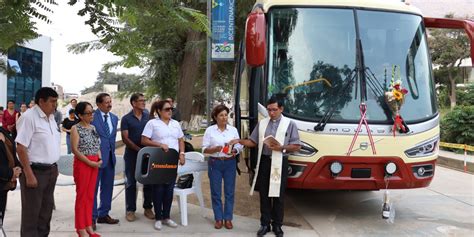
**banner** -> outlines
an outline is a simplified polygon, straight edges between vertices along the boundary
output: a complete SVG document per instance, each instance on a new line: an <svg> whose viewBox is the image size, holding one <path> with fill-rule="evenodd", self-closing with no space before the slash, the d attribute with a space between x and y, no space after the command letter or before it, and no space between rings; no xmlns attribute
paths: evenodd
<svg viewBox="0 0 474 237"><path fill-rule="evenodd" d="M235 8L235 0L212 0L212 15L211 20L212 28L211 26L212 36L212 61L234 61L234 30Z"/></svg>

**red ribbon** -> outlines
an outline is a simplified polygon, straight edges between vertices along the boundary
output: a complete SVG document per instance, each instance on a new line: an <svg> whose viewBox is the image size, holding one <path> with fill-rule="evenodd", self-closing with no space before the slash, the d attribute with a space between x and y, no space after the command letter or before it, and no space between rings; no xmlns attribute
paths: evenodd
<svg viewBox="0 0 474 237"><path fill-rule="evenodd" d="M369 139L373 154L374 155L376 155L375 145L373 140L372 136L366 117L367 108L365 103L360 104L360 108L361 118L351 144L347 154L349 157L352 152L353 147L361 130L362 123L364 123Z"/></svg>
<svg viewBox="0 0 474 237"><path fill-rule="evenodd" d="M395 133L400 130L405 133L406 132L406 128L403 124L403 120L401 116L398 113L395 118L393 128L392 127L393 132L393 136L395 137Z"/></svg>

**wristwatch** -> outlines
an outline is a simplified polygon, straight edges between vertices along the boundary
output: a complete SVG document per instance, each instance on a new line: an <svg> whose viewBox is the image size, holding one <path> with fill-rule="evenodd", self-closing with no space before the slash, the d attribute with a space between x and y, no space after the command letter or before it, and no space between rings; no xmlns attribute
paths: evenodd
<svg viewBox="0 0 474 237"><path fill-rule="evenodd" d="M284 148L283 150L282 150L283 155L284 154L288 151Z"/></svg>
<svg viewBox="0 0 474 237"><path fill-rule="evenodd" d="M185 155L185 152L180 152L179 154L181 155Z"/></svg>

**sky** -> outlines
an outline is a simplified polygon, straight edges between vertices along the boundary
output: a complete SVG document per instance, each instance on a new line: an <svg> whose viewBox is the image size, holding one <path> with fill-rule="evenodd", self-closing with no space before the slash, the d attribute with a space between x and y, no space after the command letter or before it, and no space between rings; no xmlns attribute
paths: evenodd
<svg viewBox="0 0 474 237"><path fill-rule="evenodd" d="M100 50L77 55L67 51L67 45L82 42L89 41L98 39L84 23L87 19L76 14L81 7L80 1L74 6L67 5L67 1L55 1L60 5L56 6L49 6L55 12L49 15L52 23L48 24L41 21L37 22L38 33L51 37L52 41L51 70L51 82L63 86L64 92L71 93L79 93L83 89L94 84L101 69L103 64L109 62L118 60L119 58L110 53L105 50ZM136 68L132 69L126 69L116 70L120 72L140 74L140 70Z"/></svg>

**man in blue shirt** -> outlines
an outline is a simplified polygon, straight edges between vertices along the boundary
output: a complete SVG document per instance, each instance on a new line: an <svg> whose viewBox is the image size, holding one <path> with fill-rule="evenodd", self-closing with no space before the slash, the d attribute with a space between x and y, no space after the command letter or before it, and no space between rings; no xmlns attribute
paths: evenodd
<svg viewBox="0 0 474 237"><path fill-rule="evenodd" d="M145 100L143 94L139 93L136 93L131 96L130 101L132 109L129 113L122 117L121 124L121 131L122 139L126 146L124 157L125 163L125 171L127 179L125 195L126 205L126 217L127 221L132 222L136 219L135 213L136 209L136 201L137 195L135 174L137 157L138 151L143 147L141 144L141 135L145 126L149 119L149 114L145 107ZM144 203L143 201L144 215L150 219L154 219L155 216L152 210L152 185L144 185L143 187Z"/></svg>

